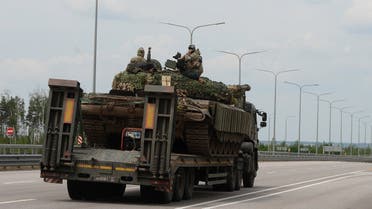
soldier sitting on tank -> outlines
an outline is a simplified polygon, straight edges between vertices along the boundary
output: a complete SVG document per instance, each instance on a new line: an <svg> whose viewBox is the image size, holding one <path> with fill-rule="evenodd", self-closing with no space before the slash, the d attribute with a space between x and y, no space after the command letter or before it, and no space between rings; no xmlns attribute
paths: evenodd
<svg viewBox="0 0 372 209"><path fill-rule="evenodd" d="M147 60L144 58L145 54L145 52L143 48L141 46L137 51L137 56L131 58L130 62L127 66L126 70L128 73L132 73L135 74L139 72L153 72L154 70L154 65L151 61ZM150 53L151 47L149 47L148 58L150 57L151 60L151 51Z"/></svg>
<svg viewBox="0 0 372 209"><path fill-rule="evenodd" d="M188 48L188 52L184 55L181 58L181 54L178 52L173 58L177 59L177 63L176 67L180 70L181 74L182 74L190 78L195 80L199 80L200 76L203 72L202 59L199 49L195 49L195 45L191 44Z"/></svg>

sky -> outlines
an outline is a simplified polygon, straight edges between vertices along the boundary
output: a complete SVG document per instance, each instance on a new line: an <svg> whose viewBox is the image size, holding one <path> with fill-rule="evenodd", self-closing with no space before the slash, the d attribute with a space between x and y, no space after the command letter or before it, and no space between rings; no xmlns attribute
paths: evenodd
<svg viewBox="0 0 372 209"><path fill-rule="evenodd" d="M229 84L236 84L238 80L238 61L235 57L217 52L223 50L241 54L247 52L265 50L264 53L245 56L242 61L242 82L250 85L252 89L247 94L248 100L256 105L258 109L268 112L271 118L271 138L273 132L274 76L257 70L262 69L277 72L290 69L299 69L300 71L278 75L278 83L276 129L276 140L284 140L285 121L288 116L294 116L288 119L288 141L298 140L299 88L283 82L288 81L303 84L320 84L316 87L305 87L304 90L319 93L332 92L322 98L328 100L346 99L344 102L334 103L335 107L353 106L344 111L365 111L354 117L353 136L354 142L358 140L358 117L372 114L371 86L372 82L372 0L241 0L225 1L219 0L159 1L99 0L97 66L97 92L106 92L110 90L112 79L117 73L124 70L130 58L134 56L139 47L152 47L152 56L164 63L178 51L184 54L189 43L189 34L185 29L164 25L159 22L169 22L194 27L198 25L220 22L227 24L196 29L193 38L203 57L204 71L203 76ZM13 94L27 99L30 93L37 89L47 89L48 78L57 78L79 80L85 92L92 92L94 20L95 0L2 0L0 10L0 92L8 90ZM301 140L314 141L316 137L316 97L308 94L302 94L302 111ZM328 141L329 119L329 104L320 102L319 137L320 141ZM331 142L340 142L340 110L332 109ZM344 113L343 118L343 143L350 143L350 115ZM372 137L371 122L366 118L367 132L367 141L371 143ZM268 128L260 130L260 140L269 140ZM364 142L364 126L362 122L360 136Z"/></svg>

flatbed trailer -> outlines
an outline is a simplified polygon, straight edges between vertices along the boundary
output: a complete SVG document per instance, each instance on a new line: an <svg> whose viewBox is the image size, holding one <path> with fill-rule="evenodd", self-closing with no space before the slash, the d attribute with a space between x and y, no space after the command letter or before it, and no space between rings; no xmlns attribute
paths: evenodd
<svg viewBox="0 0 372 209"><path fill-rule="evenodd" d="M67 188L71 199L93 199L123 195L126 184L140 185L141 195L144 200L153 200L161 202L179 201L183 199L192 199L194 185L202 181L207 185L212 185L214 189L230 191L239 190L242 184L246 187L252 187L258 169L257 158L257 150L251 142L243 142L239 154L232 156L209 156L174 153L171 148L174 140L176 99L174 86L146 86L144 90L145 94L145 100L142 127L139 129L128 127L128 134L141 145L138 150L126 150L110 149L102 147L92 147L76 144L77 132L81 112L80 105L82 94L79 82L67 80L49 79L50 92L47 113L47 133L44 145L44 151L41 163L41 178L50 183L62 183L63 180L67 180Z"/></svg>

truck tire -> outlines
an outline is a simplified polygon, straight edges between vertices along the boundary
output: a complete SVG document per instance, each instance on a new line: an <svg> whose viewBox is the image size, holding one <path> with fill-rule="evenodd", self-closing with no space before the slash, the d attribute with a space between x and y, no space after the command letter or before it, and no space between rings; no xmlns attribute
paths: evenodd
<svg viewBox="0 0 372 209"><path fill-rule="evenodd" d="M155 192L153 187L151 186L144 185L140 185L140 191L141 199L146 202L152 202L156 199L154 199L154 194Z"/></svg>
<svg viewBox="0 0 372 209"><path fill-rule="evenodd" d="M174 189L173 196L173 201L179 201L183 199L185 189L186 177L185 173L186 175L185 169L181 168L179 168L176 173L174 179L173 191Z"/></svg>
<svg viewBox="0 0 372 209"><path fill-rule="evenodd" d="M245 172L243 172L243 185L246 189L247 187L252 188L254 185L255 175L251 173Z"/></svg>
<svg viewBox="0 0 372 209"><path fill-rule="evenodd" d="M153 186L141 185L140 188L141 199L146 202L168 203L172 202L173 192L156 191L154 187Z"/></svg>
<svg viewBox="0 0 372 209"><path fill-rule="evenodd" d="M235 190L239 190L241 189L242 179L242 171L236 171L236 179Z"/></svg>
<svg viewBox="0 0 372 209"><path fill-rule="evenodd" d="M193 192L194 188L195 174L195 170L193 168L189 168L186 170L186 174L185 189L183 199L187 200L192 199Z"/></svg>
<svg viewBox="0 0 372 209"><path fill-rule="evenodd" d="M160 203L166 204L171 202L172 201L173 193L174 192L169 191L171 192L167 192L163 191L163 192L158 191L160 196Z"/></svg>
<svg viewBox="0 0 372 209"><path fill-rule="evenodd" d="M104 197L111 197L120 198L122 197L124 193L126 188L126 184L116 184L108 183L108 184L104 186L104 193L107 195Z"/></svg>
<svg viewBox="0 0 372 209"><path fill-rule="evenodd" d="M81 186L79 181L69 180L67 180L67 188L69 196L72 200L79 200L83 199L82 190L83 188Z"/></svg>
<svg viewBox="0 0 372 209"><path fill-rule="evenodd" d="M228 191L233 191L235 190L236 182L236 172L234 168L231 168L229 172L228 172L226 185L225 186L225 190Z"/></svg>

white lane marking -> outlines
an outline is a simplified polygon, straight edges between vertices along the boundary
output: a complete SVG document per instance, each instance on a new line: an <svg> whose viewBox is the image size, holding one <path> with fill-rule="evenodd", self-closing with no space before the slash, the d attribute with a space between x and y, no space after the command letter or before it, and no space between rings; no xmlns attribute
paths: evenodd
<svg viewBox="0 0 372 209"><path fill-rule="evenodd" d="M174 209L184 209L202 205L213 203L217 202L246 196L258 193L267 192L265 191L270 191L287 187L294 186L298 185L326 179L331 178L337 177L345 175L349 175L359 173L363 171L364 170L359 170L361 171L350 172L334 175L328 176L310 180L284 185L276 187L260 190L252 192L244 193L245 194L236 195L218 199L213 200L199 203L182 207L178 207Z"/></svg>
<svg viewBox="0 0 372 209"><path fill-rule="evenodd" d="M0 206L2 204L8 204L21 202L32 201L37 200L35 199L19 199L21 200L16 200L6 201L0 202Z"/></svg>
<svg viewBox="0 0 372 209"><path fill-rule="evenodd" d="M260 196L243 200L226 203L209 207L202 208L205 209L210 209L227 206L229 205L233 205L237 204L251 201L264 198L273 196L277 195L291 192L307 188L319 185L336 181L352 177L351 174L350 176L346 176L328 180L323 181L312 184L307 185L295 188L282 191L265 195Z"/></svg>
<svg viewBox="0 0 372 209"><path fill-rule="evenodd" d="M0 171L0 175L16 174L18 175L25 174L34 173L38 173L41 171L37 170L27 171L17 170L19 171Z"/></svg>
<svg viewBox="0 0 372 209"><path fill-rule="evenodd" d="M5 185L16 184L18 184L33 183L37 181L30 180L26 180L24 181L20 181L6 182L2 183Z"/></svg>

